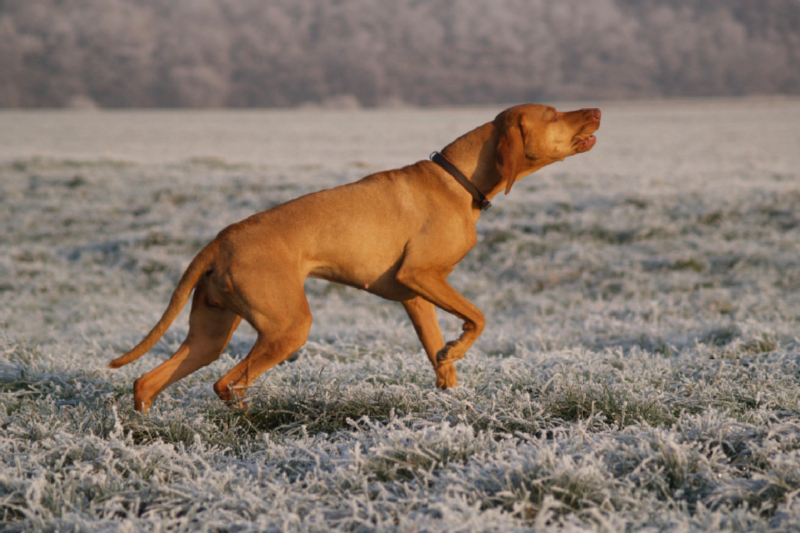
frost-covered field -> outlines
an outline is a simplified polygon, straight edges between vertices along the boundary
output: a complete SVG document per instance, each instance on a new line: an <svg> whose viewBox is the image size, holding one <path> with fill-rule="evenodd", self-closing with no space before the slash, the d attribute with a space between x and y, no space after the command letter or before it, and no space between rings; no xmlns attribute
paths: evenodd
<svg viewBox="0 0 800 533"><path fill-rule="evenodd" d="M466 531L511 530L624 531L796 531L800 524L800 104L792 100L607 104L595 149L525 179L478 221L479 243L451 276L451 283L483 310L489 323L479 342L457 366L460 384L454 395L441 393L402 307L355 290L314 281L306 284L316 323L298 360L272 369L253 389L249 413L227 410L214 396L211 384L247 352L255 336L243 325L220 360L165 391L146 419L132 412L131 382L177 349L187 330L185 312L151 354L115 372L106 363L140 340L163 312L179 274L197 250L227 224L296 196L426 157L463 132L493 118L498 109L336 111L0 113L0 528L4 531ZM441 314L446 338L460 331L460 322Z"/></svg>

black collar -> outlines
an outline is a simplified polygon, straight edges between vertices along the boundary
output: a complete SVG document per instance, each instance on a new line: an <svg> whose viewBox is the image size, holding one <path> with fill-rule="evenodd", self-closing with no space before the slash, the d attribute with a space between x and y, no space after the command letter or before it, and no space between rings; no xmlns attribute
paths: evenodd
<svg viewBox="0 0 800 533"><path fill-rule="evenodd" d="M486 197L461 171L439 152L434 151L430 156L430 159L441 167L452 176L470 193L481 210L487 210L492 205Z"/></svg>

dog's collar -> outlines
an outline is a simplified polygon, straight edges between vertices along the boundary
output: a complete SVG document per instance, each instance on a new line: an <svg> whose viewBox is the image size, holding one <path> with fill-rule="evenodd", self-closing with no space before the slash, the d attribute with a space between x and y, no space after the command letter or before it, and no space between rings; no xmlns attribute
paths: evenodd
<svg viewBox="0 0 800 533"><path fill-rule="evenodd" d="M439 152L435 151L430 155L430 159L441 167L452 176L470 193L481 210L488 210L491 205L490 201L486 197L459 169Z"/></svg>

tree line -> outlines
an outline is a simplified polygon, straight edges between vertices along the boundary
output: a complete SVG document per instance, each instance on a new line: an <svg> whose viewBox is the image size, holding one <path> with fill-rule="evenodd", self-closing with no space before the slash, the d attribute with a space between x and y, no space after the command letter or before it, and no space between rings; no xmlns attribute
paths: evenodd
<svg viewBox="0 0 800 533"><path fill-rule="evenodd" d="M0 0L0 107L96 105L104 107L218 107L293 106L314 102L330 105L471 104L581 98L603 99L620 98L768 94L800 94L800 2L793 0L545 0Z"/></svg>

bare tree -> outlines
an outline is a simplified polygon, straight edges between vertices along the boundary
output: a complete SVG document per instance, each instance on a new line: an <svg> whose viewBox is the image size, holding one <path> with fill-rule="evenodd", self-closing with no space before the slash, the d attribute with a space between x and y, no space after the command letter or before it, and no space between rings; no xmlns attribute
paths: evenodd
<svg viewBox="0 0 800 533"><path fill-rule="evenodd" d="M800 93L800 3L781 0L611 0L548 2L544 0L393 0L269 0L0 0L0 106L57 106L97 104L104 107L165 106L175 107L290 106L310 102L358 103L370 106L402 101L422 105L500 102L569 98Z"/></svg>

